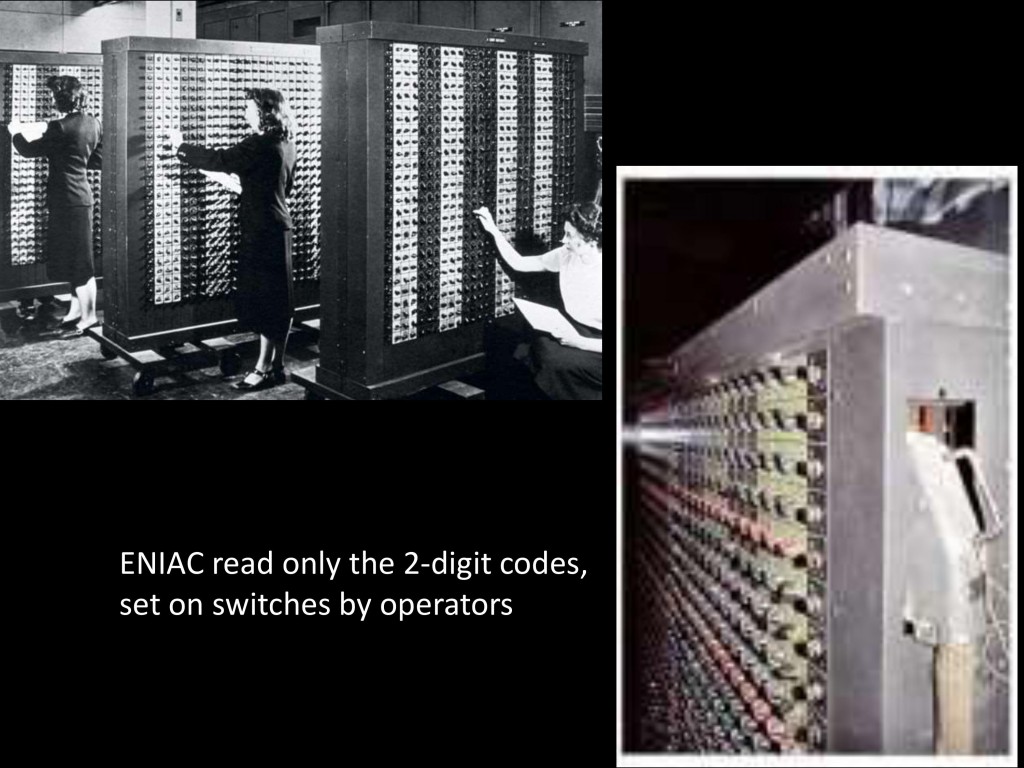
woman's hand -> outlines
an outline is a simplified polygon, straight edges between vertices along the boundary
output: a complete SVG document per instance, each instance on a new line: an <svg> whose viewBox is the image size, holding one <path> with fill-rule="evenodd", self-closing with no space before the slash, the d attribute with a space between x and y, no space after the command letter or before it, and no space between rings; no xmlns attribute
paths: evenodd
<svg viewBox="0 0 1024 768"><path fill-rule="evenodd" d="M174 128L168 129L166 140L166 144L170 146L171 150L176 153L179 147L183 142L183 136L181 131Z"/></svg>
<svg viewBox="0 0 1024 768"><path fill-rule="evenodd" d="M7 126L9 133L12 137L22 132L22 124L16 121L12 121Z"/></svg>
<svg viewBox="0 0 1024 768"><path fill-rule="evenodd" d="M500 234L497 226L493 220L492 216L487 207L482 207L471 212L478 217L477 218L485 231L493 235Z"/></svg>
<svg viewBox="0 0 1024 768"><path fill-rule="evenodd" d="M590 338L584 336L574 329L570 332L553 334L558 341L565 346L598 353L602 353L602 340L598 338Z"/></svg>
<svg viewBox="0 0 1024 768"><path fill-rule="evenodd" d="M590 349L589 340L574 330L570 333L555 333L553 334L558 341L565 346L581 349Z"/></svg>

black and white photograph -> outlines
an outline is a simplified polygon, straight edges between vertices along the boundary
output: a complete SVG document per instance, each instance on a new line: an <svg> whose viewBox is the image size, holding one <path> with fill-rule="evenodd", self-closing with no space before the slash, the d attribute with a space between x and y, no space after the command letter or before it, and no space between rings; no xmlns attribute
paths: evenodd
<svg viewBox="0 0 1024 768"><path fill-rule="evenodd" d="M923 167L619 168L623 287L620 578L620 755L629 758L700 755L831 756L919 756L941 761L968 754L1015 765L1015 626L1015 385L1011 379L1014 357L1016 167L937 166Z"/></svg>
<svg viewBox="0 0 1024 768"><path fill-rule="evenodd" d="M0 2L0 120L7 130L0 147L0 399L414 399L598 400L602 398L602 269L601 2L200 2Z"/></svg>

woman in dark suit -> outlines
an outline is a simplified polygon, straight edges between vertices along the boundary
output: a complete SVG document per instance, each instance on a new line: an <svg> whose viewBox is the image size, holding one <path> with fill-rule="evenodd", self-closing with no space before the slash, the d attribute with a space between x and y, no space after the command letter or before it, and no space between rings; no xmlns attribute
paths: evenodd
<svg viewBox="0 0 1024 768"><path fill-rule="evenodd" d="M49 121L45 133L38 140L30 142L21 134L22 127L14 122L9 127L15 149L24 157L46 157L49 165L47 196L49 225L47 239L47 272L51 281L70 283L75 293L71 306L61 325L73 328L62 334L63 338L80 337L85 329L99 324L96 315L96 290L92 246L92 217L93 195L85 173L87 169L99 169L101 162L101 126L96 118L83 112L86 102L86 95L79 80L72 76L53 76L46 81L61 119Z"/></svg>
<svg viewBox="0 0 1024 768"><path fill-rule="evenodd" d="M284 97L278 90L251 87L247 92L246 119L254 133L235 146L220 151L182 142L181 131L170 131L169 142L181 160L199 169L238 174L241 184L240 208L241 247L239 255L235 305L239 324L261 334L261 350L255 369L234 387L245 390L261 389L285 381L283 358L293 312L291 253L292 220L285 200L292 187L296 159L293 122Z"/></svg>

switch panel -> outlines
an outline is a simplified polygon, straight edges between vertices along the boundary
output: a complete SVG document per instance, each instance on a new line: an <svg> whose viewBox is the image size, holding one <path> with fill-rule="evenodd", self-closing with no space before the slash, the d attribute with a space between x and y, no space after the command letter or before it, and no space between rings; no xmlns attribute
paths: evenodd
<svg viewBox="0 0 1024 768"><path fill-rule="evenodd" d="M236 195L168 153L162 142L169 128L181 128L185 141L213 148L227 148L242 141L252 131L244 122L246 88L270 87L283 91L294 119L296 159L293 187L288 202L293 221L293 281L315 280L319 277L320 113L319 108L320 74L318 61L299 58L204 54L148 53L138 59L138 72L145 75L145 95L137 108L145 111L146 270L148 299L156 306L232 295L240 241Z"/></svg>
<svg viewBox="0 0 1024 768"><path fill-rule="evenodd" d="M490 234L483 232L471 211L487 205L505 238L522 249L552 249L561 239L561 223L575 196L574 171L576 144L576 56L439 44L390 43L385 53L386 121L385 286L389 340L394 344L513 312L513 283L496 253Z"/></svg>
<svg viewBox="0 0 1024 768"><path fill-rule="evenodd" d="M684 670L710 666L707 675L670 674L671 680L660 679L664 670L648 670L645 706L649 712L679 711L680 722L673 724L682 742L717 751L812 751L824 748L827 728L827 645L825 528L827 517L827 359L823 350L780 360L777 364L733 372L714 385L669 403L672 424L693 437L664 455L646 455L641 462L642 531L638 547L646 599L661 603L672 618L670 636ZM662 642L661 631L639 642ZM647 723L644 728L665 728L665 724Z"/></svg>
<svg viewBox="0 0 1024 768"><path fill-rule="evenodd" d="M652 366L636 408L639 424L630 432L624 558L626 569L626 747L630 751L924 754L942 748L936 692L943 689L936 662L935 644L970 645L972 664L962 749L975 754L1006 754L1009 742L1009 611L1008 544L1002 519L1013 525L1008 489L1007 259L997 254L858 223ZM919 467L907 447L926 439L959 457L943 476L942 493L921 491ZM954 496L962 501L955 515L928 514ZM985 555L965 563L959 552Z"/></svg>
<svg viewBox="0 0 1024 768"><path fill-rule="evenodd" d="M516 288L529 292L538 284L507 271L491 236L483 230L473 211L487 206L500 233L525 257L541 254L560 246L568 209L581 198L577 181L583 161L583 74L586 43L410 24L362 22L318 29L324 74L324 248L338 259L324 271L319 364L315 382L329 390L354 399L381 399L401 396L481 370L495 321L513 313Z"/></svg>
<svg viewBox="0 0 1024 768"><path fill-rule="evenodd" d="M48 218L46 196L48 165L46 158L24 158L14 149L8 136L0 144L0 176L3 180L0 209L0 290L48 283L45 271ZM27 123L47 122L60 118L46 83L50 76L69 75L79 78L87 95L86 113L94 116L102 122L102 69L99 55L64 55L40 53L0 52L0 123L6 124L15 121ZM93 256L97 275L102 272L102 250L100 170L87 170L87 176L94 195L93 220Z"/></svg>
<svg viewBox="0 0 1024 768"><path fill-rule="evenodd" d="M165 143L169 129L180 129L186 142L222 150L239 143L253 131L245 122L246 90L264 86L283 92L293 118L296 159L292 188L287 201L293 222L291 263L295 319L303 320L318 312L321 263L320 228L321 80L319 50L314 46L163 38L129 37L103 41L108 118L104 126L104 230L108 271L104 302L104 336L130 351L213 337L237 331L234 303L237 267L242 241L238 195L177 158Z"/></svg>

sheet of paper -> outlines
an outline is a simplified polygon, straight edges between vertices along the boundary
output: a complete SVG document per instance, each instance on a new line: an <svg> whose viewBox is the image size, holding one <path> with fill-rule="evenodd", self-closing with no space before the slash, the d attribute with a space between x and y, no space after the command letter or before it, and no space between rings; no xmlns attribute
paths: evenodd
<svg viewBox="0 0 1024 768"><path fill-rule="evenodd" d="M571 336L577 333L575 329L565 316L558 309L526 300L517 298L512 299L533 328L550 333L557 336Z"/></svg>
<svg viewBox="0 0 1024 768"><path fill-rule="evenodd" d="M21 132L27 141L31 142L39 140L45 132L48 124L45 122L33 122L29 123L22 123L21 128Z"/></svg>
<svg viewBox="0 0 1024 768"><path fill-rule="evenodd" d="M236 194L241 194L241 189L240 180L236 174L229 174L218 172L213 172L200 169L200 172L212 180L220 184Z"/></svg>

